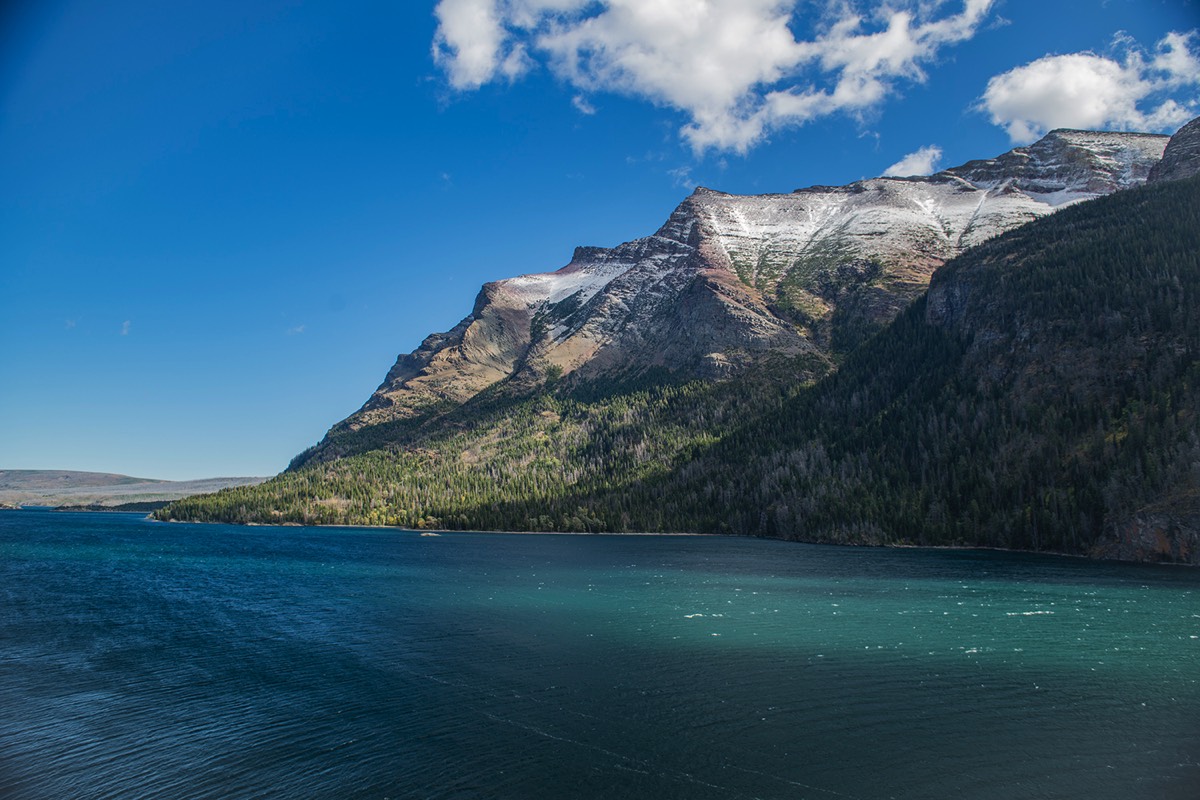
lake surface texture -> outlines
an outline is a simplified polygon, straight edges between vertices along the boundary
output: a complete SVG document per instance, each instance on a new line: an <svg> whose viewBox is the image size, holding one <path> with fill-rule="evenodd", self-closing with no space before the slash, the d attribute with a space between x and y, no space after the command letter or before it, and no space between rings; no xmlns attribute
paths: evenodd
<svg viewBox="0 0 1200 800"><path fill-rule="evenodd" d="M1200 798L1200 571L984 552L847 549L730 538L441 535L352 529L248 528L150 523L135 515L0 511L0 796L7 800L119 798L836 798L1056 798Z"/></svg>

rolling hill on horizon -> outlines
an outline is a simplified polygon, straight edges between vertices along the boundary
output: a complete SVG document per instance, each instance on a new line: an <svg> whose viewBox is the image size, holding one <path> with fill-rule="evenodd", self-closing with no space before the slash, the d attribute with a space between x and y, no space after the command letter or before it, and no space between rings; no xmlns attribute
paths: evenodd
<svg viewBox="0 0 1200 800"><path fill-rule="evenodd" d="M264 477L221 477L182 481L173 481L135 477L118 474L67 470L0 470L0 504L12 506L29 505L44 506L85 505L113 506L134 503L166 502L197 494L214 492L227 487L252 485L268 479Z"/></svg>

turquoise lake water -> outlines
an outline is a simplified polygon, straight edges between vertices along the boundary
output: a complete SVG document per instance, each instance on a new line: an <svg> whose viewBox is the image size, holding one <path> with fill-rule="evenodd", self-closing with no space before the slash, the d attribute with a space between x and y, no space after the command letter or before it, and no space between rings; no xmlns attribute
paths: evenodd
<svg viewBox="0 0 1200 800"><path fill-rule="evenodd" d="M850 549L733 538L444 534L352 529L252 528L151 523L136 515L0 511L0 797L15 800L118 798L806 798L1056 798L1200 798L1200 571L993 552Z"/></svg>

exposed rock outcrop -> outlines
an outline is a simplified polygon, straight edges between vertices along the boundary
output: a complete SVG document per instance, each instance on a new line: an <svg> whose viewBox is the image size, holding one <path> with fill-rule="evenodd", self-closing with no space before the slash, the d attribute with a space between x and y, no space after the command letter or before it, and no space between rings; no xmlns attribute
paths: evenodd
<svg viewBox="0 0 1200 800"><path fill-rule="evenodd" d="M1150 172L1149 182L1184 179L1200 173L1200 117L1185 125L1171 137L1161 160Z"/></svg>
<svg viewBox="0 0 1200 800"><path fill-rule="evenodd" d="M1092 557L1141 562L1157 562L1200 565L1200 505L1193 496L1189 504L1179 504L1174 508L1162 506L1147 509L1114 526L1091 551Z"/></svg>

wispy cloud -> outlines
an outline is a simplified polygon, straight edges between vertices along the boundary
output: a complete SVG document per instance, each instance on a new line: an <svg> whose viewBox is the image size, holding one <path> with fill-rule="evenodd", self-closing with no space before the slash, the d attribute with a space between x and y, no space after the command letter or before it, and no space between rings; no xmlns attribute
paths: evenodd
<svg viewBox="0 0 1200 800"><path fill-rule="evenodd" d="M1185 33L1170 32L1148 53L1129 37L1119 36L1114 43L1115 57L1085 52L1047 56L991 78L980 102L980 108L989 114L993 123L1004 128L1014 143L1028 143L1054 128L1120 128L1151 131L1170 131L1196 114L1195 90L1200 84L1200 49L1196 30Z"/></svg>
<svg viewBox="0 0 1200 800"><path fill-rule="evenodd" d="M963 0L957 13L941 13L947 2L897 0L868 14L858 13L853 0L828 4L834 11L800 20L796 0L454 0L441 0L435 9L438 25L432 53L453 87L469 92L493 81L515 81L536 65L545 65L558 77L582 92L612 92L640 98L682 111L689 119L679 132L697 153L711 149L745 152L774 130L841 112L860 115L894 95L900 83L925 81L924 65L935 59L943 48L971 39L990 11L995 0ZM792 33L803 25L815 31L811 38L798 38Z"/></svg>
<svg viewBox="0 0 1200 800"><path fill-rule="evenodd" d="M73 319L65 319L65 328L69 330L75 328L77 324L77 320Z"/></svg>
<svg viewBox="0 0 1200 800"><path fill-rule="evenodd" d="M126 320L121 324L120 335L122 336L126 336L130 333L131 327L131 320Z"/></svg>
<svg viewBox="0 0 1200 800"><path fill-rule="evenodd" d="M293 336L298 335L304 333L306 327L304 324L300 324L286 329L285 334L289 336Z"/></svg>
<svg viewBox="0 0 1200 800"><path fill-rule="evenodd" d="M581 94L577 94L572 99L572 105L582 114L590 116L597 114L597 109L590 103L586 97Z"/></svg>
<svg viewBox="0 0 1200 800"><path fill-rule="evenodd" d="M935 145L928 145L908 154L885 170L884 176L902 177L931 175L935 171L943 153L942 149Z"/></svg>
<svg viewBox="0 0 1200 800"><path fill-rule="evenodd" d="M684 165L667 171L667 173L678 187L689 190L695 189L695 183L692 173L691 167Z"/></svg>

